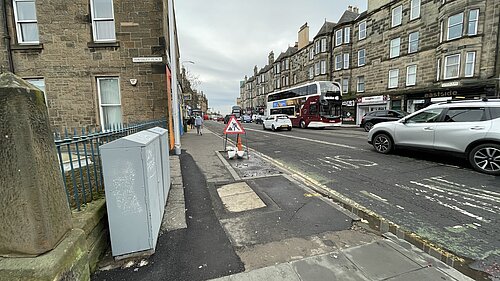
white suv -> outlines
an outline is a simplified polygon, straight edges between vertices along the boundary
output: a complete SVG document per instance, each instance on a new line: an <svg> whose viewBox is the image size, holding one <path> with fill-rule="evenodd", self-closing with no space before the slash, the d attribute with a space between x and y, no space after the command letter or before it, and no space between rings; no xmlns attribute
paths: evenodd
<svg viewBox="0 0 500 281"><path fill-rule="evenodd" d="M425 108L396 121L376 124L368 133L368 142L373 145L376 151L384 154L391 152L394 148L407 147L419 148L456 153L460 154L467 158L474 169L481 172L493 175L500 175L500 99L486 100L488 99L478 100L450 101L431 105Z"/></svg>

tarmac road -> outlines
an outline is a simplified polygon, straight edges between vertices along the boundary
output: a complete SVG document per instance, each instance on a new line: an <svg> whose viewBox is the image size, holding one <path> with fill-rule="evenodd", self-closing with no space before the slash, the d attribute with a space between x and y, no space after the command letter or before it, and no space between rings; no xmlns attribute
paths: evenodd
<svg viewBox="0 0 500 281"><path fill-rule="evenodd" d="M436 155L414 151L397 152L388 156L376 153L366 139L367 133L358 128L339 128L320 130L295 128L291 131L272 132L263 130L261 125L251 124L243 124L246 131L248 146L287 165L292 169L306 174L329 188L346 196L381 216L459 256L476 261L473 266L486 271L499 270L500 258L500 178L474 172L465 160L441 154ZM209 121L204 125L212 131L221 135L225 124Z"/></svg>

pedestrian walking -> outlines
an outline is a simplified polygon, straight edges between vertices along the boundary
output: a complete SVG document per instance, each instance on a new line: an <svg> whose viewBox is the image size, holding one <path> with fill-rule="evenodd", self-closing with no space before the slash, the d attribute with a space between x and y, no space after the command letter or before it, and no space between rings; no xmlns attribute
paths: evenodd
<svg viewBox="0 0 500 281"><path fill-rule="evenodd" d="M193 129L194 129L195 123L195 118L192 116L190 116L190 128Z"/></svg>
<svg viewBox="0 0 500 281"><path fill-rule="evenodd" d="M194 121L195 126L197 130L197 135L202 135L203 123L204 122L202 117L198 115L197 115Z"/></svg>

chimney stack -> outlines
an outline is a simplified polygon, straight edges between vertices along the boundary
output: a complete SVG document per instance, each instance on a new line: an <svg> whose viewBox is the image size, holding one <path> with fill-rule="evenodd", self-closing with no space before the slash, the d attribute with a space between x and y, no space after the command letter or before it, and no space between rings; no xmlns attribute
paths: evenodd
<svg viewBox="0 0 500 281"><path fill-rule="evenodd" d="M298 34L298 48L299 50L308 45L309 43L309 28L307 22L302 26L300 28Z"/></svg>
<svg viewBox="0 0 500 281"><path fill-rule="evenodd" d="M274 53L275 52L271 51L268 56L268 65L272 65L274 62Z"/></svg>
<svg viewBox="0 0 500 281"><path fill-rule="evenodd" d="M353 12L357 13L358 15L359 13L359 8L357 6L353 6Z"/></svg>
<svg viewBox="0 0 500 281"><path fill-rule="evenodd" d="M348 6L348 11L353 12L353 6L351 5Z"/></svg>

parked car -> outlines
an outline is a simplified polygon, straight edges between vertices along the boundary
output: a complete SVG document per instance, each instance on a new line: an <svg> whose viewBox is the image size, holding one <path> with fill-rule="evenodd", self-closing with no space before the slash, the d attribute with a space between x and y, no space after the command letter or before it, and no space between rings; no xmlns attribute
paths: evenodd
<svg viewBox="0 0 500 281"><path fill-rule="evenodd" d="M263 122L266 118L264 115L253 115L255 116L254 120L255 118L254 122L257 124L262 124Z"/></svg>
<svg viewBox="0 0 500 281"><path fill-rule="evenodd" d="M397 110L375 110L377 111L372 111L367 113L363 116L361 120L360 127L364 128L366 132L370 131L370 130L373 126L374 125L383 122L391 121L395 121L400 119L407 115L408 115L408 113L403 111Z"/></svg>
<svg viewBox="0 0 500 281"><path fill-rule="evenodd" d="M225 120L224 117L220 116L218 117L217 117L216 121L221 122L223 122Z"/></svg>
<svg viewBox="0 0 500 281"><path fill-rule="evenodd" d="M263 122L263 128L264 130L269 129L273 129L271 130L275 131L279 129L284 129L286 128L289 132L292 128L292 124L291 121L287 115L281 114L277 114L279 115L272 115L266 118Z"/></svg>
<svg viewBox="0 0 500 281"><path fill-rule="evenodd" d="M435 151L456 153L466 158L475 170L492 175L500 175L500 99L489 100L485 99L472 101L450 101L431 105L405 117L401 120L376 124L368 133L368 142L380 153L389 153L396 148L410 147Z"/></svg>
<svg viewBox="0 0 500 281"><path fill-rule="evenodd" d="M252 117L249 115L243 115L242 118L242 122L247 123L251 123L252 121Z"/></svg>

